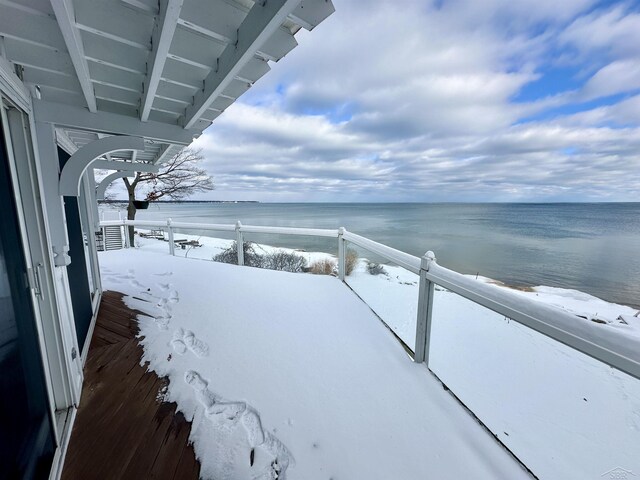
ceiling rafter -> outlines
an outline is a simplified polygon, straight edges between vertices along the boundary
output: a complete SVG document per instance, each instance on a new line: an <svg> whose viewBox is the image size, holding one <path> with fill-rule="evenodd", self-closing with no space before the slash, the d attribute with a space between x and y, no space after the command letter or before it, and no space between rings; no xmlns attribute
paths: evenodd
<svg viewBox="0 0 640 480"><path fill-rule="evenodd" d="M183 3L183 0L161 0L160 5L160 10L152 38L152 50L148 67L148 71L144 86L144 92L141 103L140 115L141 121L147 121L150 113L173 38L178 22Z"/></svg>
<svg viewBox="0 0 640 480"><path fill-rule="evenodd" d="M106 138L108 135L101 133L97 133L98 140L99 139ZM108 161L112 161L112 157L111 157L110 153L108 153L106 154L106 158Z"/></svg>
<svg viewBox="0 0 640 480"><path fill-rule="evenodd" d="M130 161L122 160L113 160L111 161L98 159L91 163L91 167L95 169L128 171L137 172L149 172L154 173L158 171L158 167L149 163L138 162L134 163Z"/></svg>
<svg viewBox="0 0 640 480"><path fill-rule="evenodd" d="M166 156L170 153L172 149L172 145L168 144L165 144L160 150L157 155L153 160L151 163L156 165L161 164Z"/></svg>
<svg viewBox="0 0 640 480"><path fill-rule="evenodd" d="M329 1L322 2L313 0L302 0L295 10L290 14L289 19L303 28L310 31L312 30L335 11L333 4Z"/></svg>
<svg viewBox="0 0 640 480"><path fill-rule="evenodd" d="M97 112L97 107L96 98L91 80L88 64L85 55L82 41L79 30L75 22L75 17L71 0L51 0L51 4L54 12L72 62L89 110L94 113Z"/></svg>
<svg viewBox="0 0 640 480"><path fill-rule="evenodd" d="M190 128L195 125L202 115L236 76L246 63L264 43L280 26L287 17L300 2L300 0L271 0L267 2L256 2L247 15L238 29L236 42L228 45L220 56L217 67L209 73L204 82L204 88L196 93L193 104L186 108L184 123L185 128Z"/></svg>
<svg viewBox="0 0 640 480"><path fill-rule="evenodd" d="M33 99L33 109L40 120L47 123L52 123L62 127L66 127L81 130L111 134L128 135L134 135L157 141L161 143L169 143L181 145L188 145L202 133L194 129L185 129L181 126L152 121L141 122L138 118L104 111L99 115L93 115L83 108Z"/></svg>
<svg viewBox="0 0 640 480"><path fill-rule="evenodd" d="M153 6L141 1L137 0L122 0L123 2L131 7L147 13L150 13L154 15L158 13L158 9L153 7Z"/></svg>

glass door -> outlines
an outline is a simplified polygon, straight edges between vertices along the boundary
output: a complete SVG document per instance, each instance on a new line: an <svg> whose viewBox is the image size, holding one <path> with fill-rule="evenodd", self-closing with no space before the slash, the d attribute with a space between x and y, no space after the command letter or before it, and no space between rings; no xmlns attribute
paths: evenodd
<svg viewBox="0 0 640 480"><path fill-rule="evenodd" d="M3 131L0 127L0 479L9 478L31 479L48 478L55 450L54 431L50 412L42 354L40 349L34 309L27 272L27 266L13 191L9 160Z"/></svg>

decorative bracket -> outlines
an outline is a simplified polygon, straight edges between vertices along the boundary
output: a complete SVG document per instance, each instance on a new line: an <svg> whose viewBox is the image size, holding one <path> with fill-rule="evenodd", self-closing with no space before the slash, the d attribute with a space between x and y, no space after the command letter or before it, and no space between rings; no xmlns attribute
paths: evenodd
<svg viewBox="0 0 640 480"><path fill-rule="evenodd" d="M78 196L81 178L87 168L99 158L107 154L118 151L141 150L145 149L143 138L139 137L125 136L111 136L96 140L82 147L73 154L66 163L60 175L59 188L59 194L62 196ZM125 162L115 162L114 168L118 168L117 164L125 164Z"/></svg>

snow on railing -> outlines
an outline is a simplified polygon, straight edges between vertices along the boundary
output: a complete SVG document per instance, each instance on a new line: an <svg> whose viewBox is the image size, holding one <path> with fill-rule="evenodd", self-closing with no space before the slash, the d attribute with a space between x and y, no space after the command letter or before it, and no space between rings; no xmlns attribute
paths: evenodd
<svg viewBox="0 0 640 480"><path fill-rule="evenodd" d="M429 364L429 350L435 285L439 285L475 303L487 308L626 373L640 380L640 339L630 337L620 330L603 328L592 322L579 321L576 316L561 309L532 300L505 289L499 289L438 265L434 253L429 251L421 258L403 252L350 232L345 229L324 229L254 226L240 224L212 224L172 222L170 218L167 222L134 220L102 221L100 227L115 226L132 226L168 229L170 254L174 254L173 234L175 229L195 229L207 231L219 231L236 232L237 243L242 245L244 233L261 233L336 238L338 242L338 261L339 279L345 281L345 242L349 242L368 250L420 276L414 361ZM243 265L243 248L238 248L238 264Z"/></svg>

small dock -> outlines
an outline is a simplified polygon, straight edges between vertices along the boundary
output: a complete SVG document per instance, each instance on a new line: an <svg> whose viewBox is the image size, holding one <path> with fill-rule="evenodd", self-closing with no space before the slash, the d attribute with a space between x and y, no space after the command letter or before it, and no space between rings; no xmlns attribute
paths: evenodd
<svg viewBox="0 0 640 480"><path fill-rule="evenodd" d="M119 293L107 291L103 297L84 372L85 377L81 401L74 426L62 474L62 480L123 479L137 480L141 478L195 480L199 478L200 466L188 441L191 425L182 414L176 411L176 404L163 402L160 397L167 381L139 364L143 351L136 338L138 327L135 317L139 313L126 307Z"/></svg>

